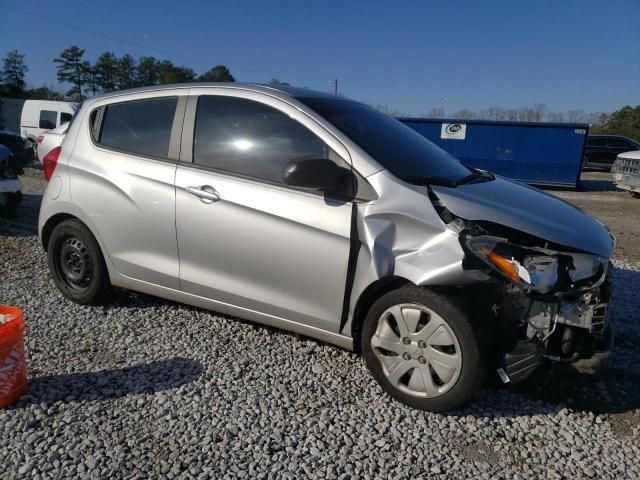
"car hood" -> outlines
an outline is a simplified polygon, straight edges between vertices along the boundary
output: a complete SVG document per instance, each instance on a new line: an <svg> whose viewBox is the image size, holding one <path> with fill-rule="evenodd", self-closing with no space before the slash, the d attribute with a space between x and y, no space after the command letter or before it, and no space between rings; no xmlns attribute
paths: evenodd
<svg viewBox="0 0 640 480"><path fill-rule="evenodd" d="M450 212L468 221L487 221L513 228L551 242L597 255L607 259L611 257L615 243L614 237L602 223L580 209L556 197L531 187L499 177L492 181L466 184L453 188L435 185L431 187Z"/></svg>

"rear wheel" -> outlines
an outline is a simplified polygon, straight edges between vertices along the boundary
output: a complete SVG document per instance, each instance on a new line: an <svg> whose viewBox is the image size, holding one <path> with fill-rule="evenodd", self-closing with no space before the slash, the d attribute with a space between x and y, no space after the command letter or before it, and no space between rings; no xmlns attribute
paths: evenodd
<svg viewBox="0 0 640 480"><path fill-rule="evenodd" d="M467 317L448 297L420 287L407 286L384 295L373 305L368 314L362 331L361 346L364 358L374 377L386 392L394 398L412 407L437 412L457 408L470 400L482 381L484 369L479 338Z"/></svg>
<svg viewBox="0 0 640 480"><path fill-rule="evenodd" d="M64 296L79 304L96 304L105 300L110 292L111 288L105 263L98 244L92 234L79 220L65 220L55 227L50 237L47 250L49 269L55 283Z"/></svg>

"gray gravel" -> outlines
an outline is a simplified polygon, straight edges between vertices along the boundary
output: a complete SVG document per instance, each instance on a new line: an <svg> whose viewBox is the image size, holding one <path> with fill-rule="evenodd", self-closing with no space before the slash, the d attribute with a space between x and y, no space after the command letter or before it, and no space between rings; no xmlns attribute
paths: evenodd
<svg viewBox="0 0 640 480"><path fill-rule="evenodd" d="M486 388L471 406L448 416L414 411L389 399L370 377L362 359L351 353L296 336L194 308L121 291L109 307L83 308L63 299L48 276L45 257L34 235L39 181L27 181L25 188L33 193L14 221L0 220L0 302L22 306L26 317L30 393L14 407L0 411L0 478L237 478L597 478L602 479L639 478L640 372L640 264L617 263L614 278L616 292L613 312L619 342L607 373L584 377L562 371L538 374L536 382L515 388Z"/></svg>

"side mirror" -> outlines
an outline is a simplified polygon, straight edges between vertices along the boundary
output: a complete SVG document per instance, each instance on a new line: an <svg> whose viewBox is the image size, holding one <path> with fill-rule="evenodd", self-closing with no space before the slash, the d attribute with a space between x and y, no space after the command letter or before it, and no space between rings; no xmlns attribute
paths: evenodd
<svg viewBox="0 0 640 480"><path fill-rule="evenodd" d="M350 170L338 166L332 161L328 159L312 158L300 158L291 160L285 165L282 176L284 183L288 185L328 192L344 192L345 188L350 186L352 174Z"/></svg>

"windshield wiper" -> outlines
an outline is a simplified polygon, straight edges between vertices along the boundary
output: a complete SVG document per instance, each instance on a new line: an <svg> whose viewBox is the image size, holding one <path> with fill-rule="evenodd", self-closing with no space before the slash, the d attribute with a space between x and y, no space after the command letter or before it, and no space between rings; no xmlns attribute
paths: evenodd
<svg viewBox="0 0 640 480"><path fill-rule="evenodd" d="M436 185L450 187L457 187L458 183L450 179L444 177L432 176L411 176L407 177L403 177L402 180L413 184L420 185Z"/></svg>

